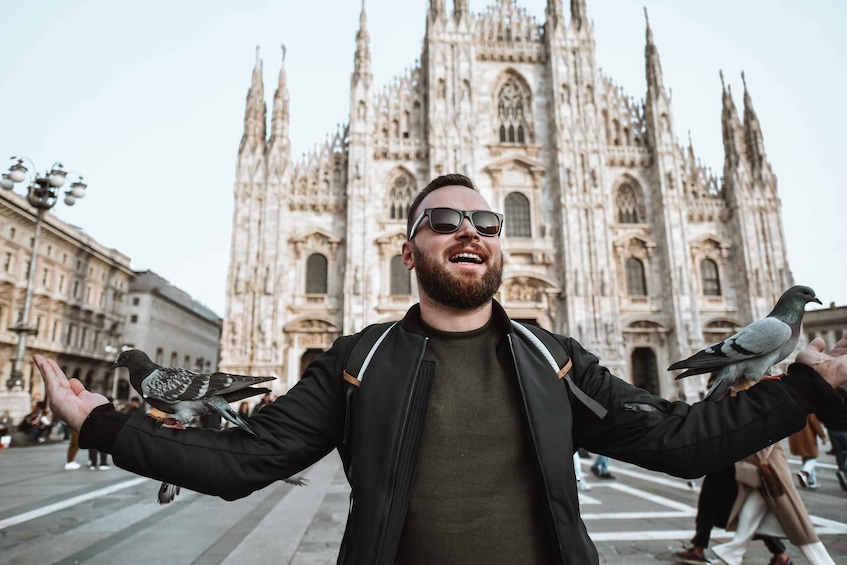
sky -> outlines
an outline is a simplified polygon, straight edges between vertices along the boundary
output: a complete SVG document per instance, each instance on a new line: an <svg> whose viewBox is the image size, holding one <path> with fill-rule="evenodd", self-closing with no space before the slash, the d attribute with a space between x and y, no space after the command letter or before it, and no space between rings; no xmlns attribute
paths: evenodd
<svg viewBox="0 0 847 565"><path fill-rule="evenodd" d="M0 172L13 163L6 156L27 156L43 174L56 160L85 177L88 194L72 208L59 203L53 211L59 218L82 229L100 243L130 256L133 270L152 269L223 317L230 246L236 156L243 129L244 111L257 45L264 63L265 94L270 112L284 45L290 97L292 155L296 161L345 121L349 111L349 88L361 3L357 0L149 0L141 3L106 0L3 0L0 9ZM644 98L645 5L660 55L666 87L672 91L675 132L684 143L690 134L696 154L720 175L723 165L720 69L734 92L737 107L743 107L741 74L743 70L763 131L766 152L778 179L790 265L796 282L812 286L824 304L847 305L846 190L841 182L847 112L842 101L847 73L847 3L842 0L713 0L704 3L673 0L587 0L588 15L594 26L598 66L633 98ZM427 0L366 0L374 78L379 90L421 56ZM519 0L519 4L543 23L546 0ZM470 0L471 11L479 13L495 0Z"/></svg>

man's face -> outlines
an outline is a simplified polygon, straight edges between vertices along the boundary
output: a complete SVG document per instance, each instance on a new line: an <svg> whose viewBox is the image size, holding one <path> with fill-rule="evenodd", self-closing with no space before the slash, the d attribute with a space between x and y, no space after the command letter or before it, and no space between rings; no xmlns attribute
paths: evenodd
<svg viewBox="0 0 847 565"><path fill-rule="evenodd" d="M474 310L489 302L501 285L503 260L499 236L487 237L480 236L468 218L464 218L458 230L448 234L436 233L430 229L428 218L425 218L412 239L403 244L403 260L407 268L415 269L420 292L445 306L459 310ZM433 191L422 201L415 213L420 214L427 208L446 207L462 210L490 210L488 203L477 191L461 186L446 186Z"/></svg>

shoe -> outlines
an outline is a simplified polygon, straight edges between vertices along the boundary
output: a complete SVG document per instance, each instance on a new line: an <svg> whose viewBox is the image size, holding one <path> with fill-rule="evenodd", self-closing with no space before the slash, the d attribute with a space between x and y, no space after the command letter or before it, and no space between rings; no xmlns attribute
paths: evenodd
<svg viewBox="0 0 847 565"><path fill-rule="evenodd" d="M599 478L609 480L616 480L616 477L611 474L612 473L607 472L599 475Z"/></svg>
<svg viewBox="0 0 847 565"><path fill-rule="evenodd" d="M708 564L712 562L704 556L706 555L695 552L693 548L690 548L683 551L673 552L672 556L675 562L685 564L696 565Z"/></svg>
<svg viewBox="0 0 847 565"><path fill-rule="evenodd" d="M111 466L107 465L100 465L99 468L99 470L103 471L104 470L110 470L111 468Z"/></svg>
<svg viewBox="0 0 847 565"><path fill-rule="evenodd" d="M820 484L820 483L816 481L817 482L812 483L810 482L808 486L809 489L819 489L821 485Z"/></svg>
<svg viewBox="0 0 847 565"><path fill-rule="evenodd" d="M845 472L840 470L836 472L836 475L841 486L842 490L847 491L847 472L846 474Z"/></svg>
<svg viewBox="0 0 847 565"><path fill-rule="evenodd" d="M69 462L64 465L64 470L76 470L80 468L81 466L80 464L74 461Z"/></svg>
<svg viewBox="0 0 847 565"><path fill-rule="evenodd" d="M97 467L94 465L90 465L89 463L88 468L90 470L97 470Z"/></svg>
<svg viewBox="0 0 847 565"><path fill-rule="evenodd" d="M579 481L578 480L577 485L579 491L590 491L592 486L584 481Z"/></svg>
<svg viewBox="0 0 847 565"><path fill-rule="evenodd" d="M778 555L773 555L768 565L794 565L793 560L787 555L785 560L780 559Z"/></svg>
<svg viewBox="0 0 847 565"><path fill-rule="evenodd" d="M39 436L38 441L37 439L38 443L42 443L46 442L46 438L40 437Z"/></svg>
<svg viewBox="0 0 847 565"><path fill-rule="evenodd" d="M592 467L591 466L591 471L594 476L599 478L601 475L601 474L598 468Z"/></svg>
<svg viewBox="0 0 847 565"><path fill-rule="evenodd" d="M807 471L801 471L795 474L798 480L799 486L803 488L809 488L809 481L808 479L809 475Z"/></svg>

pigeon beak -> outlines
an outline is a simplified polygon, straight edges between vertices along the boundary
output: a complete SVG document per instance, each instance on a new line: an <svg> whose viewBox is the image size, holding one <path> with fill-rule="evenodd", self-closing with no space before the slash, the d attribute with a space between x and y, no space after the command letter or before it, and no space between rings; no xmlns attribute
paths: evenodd
<svg viewBox="0 0 847 565"><path fill-rule="evenodd" d="M822 302L815 296L812 301L818 303L820 305L822 305Z"/></svg>
<svg viewBox="0 0 847 565"><path fill-rule="evenodd" d="M110 372L113 371L118 368L119 364L116 362L112 364L109 369Z"/></svg>

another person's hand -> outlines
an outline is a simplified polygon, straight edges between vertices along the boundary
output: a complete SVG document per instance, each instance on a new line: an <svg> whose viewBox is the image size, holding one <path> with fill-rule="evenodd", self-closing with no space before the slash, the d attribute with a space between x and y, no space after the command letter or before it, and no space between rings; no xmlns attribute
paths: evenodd
<svg viewBox="0 0 847 565"><path fill-rule="evenodd" d="M49 401L49 405L53 413L71 428L78 431L89 414L96 407L110 402L105 396L87 391L81 382L77 379L68 379L56 362L40 355L34 355L33 359L41 374L44 381Z"/></svg>
<svg viewBox="0 0 847 565"><path fill-rule="evenodd" d="M832 387L847 386L847 334L838 341L833 349L828 352L824 352L826 345L822 338L816 338L802 351L796 357L795 361L813 367Z"/></svg>

